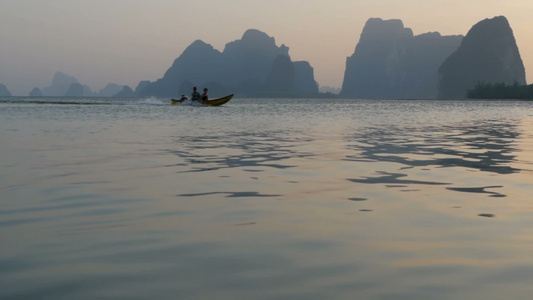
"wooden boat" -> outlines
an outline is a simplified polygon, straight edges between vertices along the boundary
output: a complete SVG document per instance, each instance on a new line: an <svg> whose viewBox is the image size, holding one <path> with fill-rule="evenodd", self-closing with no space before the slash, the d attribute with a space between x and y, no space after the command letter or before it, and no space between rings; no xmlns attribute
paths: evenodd
<svg viewBox="0 0 533 300"><path fill-rule="evenodd" d="M199 101L197 102L207 106L219 106L224 104L230 101L234 95L235 94L232 94L221 98L204 101ZM173 105L182 103L186 100L176 99L172 99L172 103Z"/></svg>

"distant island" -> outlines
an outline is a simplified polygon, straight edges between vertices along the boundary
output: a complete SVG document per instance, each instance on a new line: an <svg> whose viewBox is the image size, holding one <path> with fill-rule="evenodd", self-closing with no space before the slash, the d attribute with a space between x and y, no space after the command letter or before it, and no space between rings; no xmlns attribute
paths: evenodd
<svg viewBox="0 0 533 300"><path fill-rule="evenodd" d="M52 81L50 85L41 89L36 87L29 93L29 96L34 97L43 97L41 96L50 97L134 97L138 96L134 92L128 93L130 89L129 87L112 83L107 84L104 88L96 92L92 91L90 87L79 83L77 79L62 72L56 72L53 77Z"/></svg>
<svg viewBox="0 0 533 300"><path fill-rule="evenodd" d="M437 32L429 32L417 35L400 20L387 20L372 18L366 22L353 54L347 58L342 88L320 87L315 79L313 66L308 61L293 61L286 45L276 45L275 38L257 29L246 30L240 39L227 43L221 52L202 40L197 40L187 47L159 79L154 81L142 80L134 90L128 86L110 83L99 91L92 91L89 86L79 83L77 79L61 72L55 74L50 86L39 88L35 87L28 95L35 97L46 96L91 97L158 97L167 98L190 94L194 85L201 89L208 87L211 95L221 96L234 93L238 97L298 98L339 97L357 99L455 99L476 98L500 99L504 98L517 99L530 98L531 87L526 85L525 70L511 26L503 15L480 21L469 30L466 36L458 35L444 36ZM6 87L0 83L0 96L12 95Z"/></svg>
<svg viewBox="0 0 533 300"><path fill-rule="evenodd" d="M473 88L480 82L491 84L512 84L517 83L521 85L526 85L525 69L510 25L505 17L500 16L490 19L486 19L474 25L465 37L460 46L441 66L438 71L439 85L438 98L452 99L459 98L466 98L468 90Z"/></svg>
<svg viewBox="0 0 533 300"><path fill-rule="evenodd" d="M12 96L11 92L8 89L4 84L0 84L0 97L8 97Z"/></svg>
<svg viewBox="0 0 533 300"><path fill-rule="evenodd" d="M467 91L475 86L478 82L511 84L515 82L526 84L525 69L511 28L506 18L501 16L490 19L485 19L474 25L465 36L442 36L437 32L422 34L414 37L411 28L405 28L401 20L383 20L376 17L367 21L353 55L347 58L344 82L340 95L349 98L380 99L463 99L467 97Z"/></svg>
<svg viewBox="0 0 533 300"><path fill-rule="evenodd" d="M274 38L256 29L250 29L245 32L241 39L226 44L224 51L220 52L208 44L200 40L194 42L175 60L173 64L165 73L163 77L149 84L140 90L139 95L144 96L170 97L183 94L190 94L194 85L200 88L208 87L211 93L215 95L224 95L234 93L240 96L255 97L292 97L304 95L309 96L319 95L318 85L314 78L314 71L311 65L305 61L292 61L289 54L289 49L286 45L277 46Z"/></svg>
<svg viewBox="0 0 533 300"><path fill-rule="evenodd" d="M442 63L458 48L464 36L442 36L437 32L427 33L415 36L410 28L405 28L401 20L383 20L379 18L372 18L367 21L353 55L347 58L343 85L340 95L349 98L380 99L432 99L437 96L438 84L437 72Z"/></svg>

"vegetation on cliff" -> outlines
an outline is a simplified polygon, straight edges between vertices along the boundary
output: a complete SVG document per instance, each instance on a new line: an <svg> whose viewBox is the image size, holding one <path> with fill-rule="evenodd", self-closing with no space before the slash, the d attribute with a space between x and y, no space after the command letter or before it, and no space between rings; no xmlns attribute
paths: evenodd
<svg viewBox="0 0 533 300"><path fill-rule="evenodd" d="M469 90L467 94L467 98L472 99L533 99L533 84L525 85L520 84L517 82L511 85L503 83L478 83L473 89Z"/></svg>

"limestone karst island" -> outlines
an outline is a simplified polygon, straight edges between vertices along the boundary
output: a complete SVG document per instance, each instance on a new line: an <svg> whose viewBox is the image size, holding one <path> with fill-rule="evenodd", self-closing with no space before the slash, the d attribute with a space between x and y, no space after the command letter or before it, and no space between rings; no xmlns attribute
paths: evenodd
<svg viewBox="0 0 533 300"><path fill-rule="evenodd" d="M343 83L338 96L345 98L369 99L459 99L468 97L481 98L533 98L533 88L526 85L525 68L510 24L503 15L476 23L465 36L460 35L444 36L435 31L417 35L400 20L383 20L379 18L372 18L367 21L353 54L347 57ZM82 84L75 78L59 72L54 77L50 86L40 88L36 87L29 92L29 96L108 97L173 97L177 95L189 94L193 86L209 86L211 93L221 95L233 93L240 97L308 97L331 96L319 93L319 86L314 77L314 70L309 61L293 61L286 45L277 46L274 38L259 30L251 29L246 31L240 39L227 43L222 52L200 39L192 43L156 81L145 80L140 82L135 89L111 83L99 91L92 91L90 87ZM0 96L12 96L7 87L0 84Z"/></svg>

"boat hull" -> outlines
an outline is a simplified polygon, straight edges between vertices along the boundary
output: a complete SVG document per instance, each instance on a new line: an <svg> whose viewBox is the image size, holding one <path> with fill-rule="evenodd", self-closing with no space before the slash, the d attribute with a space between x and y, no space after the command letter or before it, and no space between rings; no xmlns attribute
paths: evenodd
<svg viewBox="0 0 533 300"><path fill-rule="evenodd" d="M224 104L230 101L234 95L235 94L233 94L220 98L211 100L203 101L197 101L200 103L206 106L219 106ZM184 102L184 100L178 99L172 99L172 103L173 105L180 104Z"/></svg>

